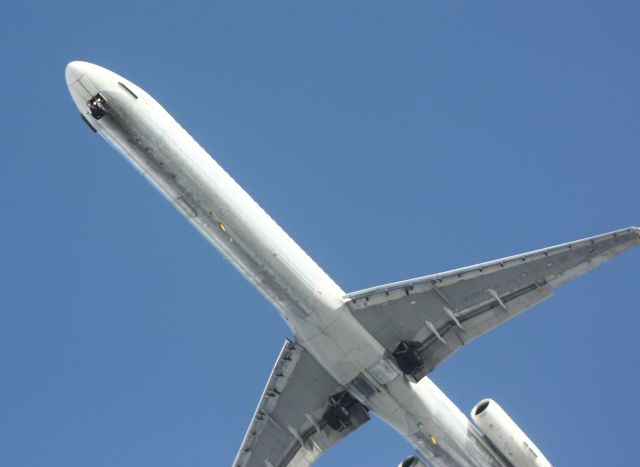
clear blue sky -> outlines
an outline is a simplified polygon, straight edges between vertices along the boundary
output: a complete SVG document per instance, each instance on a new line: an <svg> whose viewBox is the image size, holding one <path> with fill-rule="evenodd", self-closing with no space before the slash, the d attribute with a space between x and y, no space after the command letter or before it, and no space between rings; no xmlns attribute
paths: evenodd
<svg viewBox="0 0 640 467"><path fill-rule="evenodd" d="M0 22L2 162L0 193L0 466L224 466L230 465L288 329L271 306L108 145L84 126L67 92L63 74L66 62L79 59L98 63L130 78L157 98L347 292L509 255L640 223L638 179L640 172L640 35L638 2L579 1L527 2L299 2L94 2L10 2L3 5ZM553 299L462 349L431 376L466 414L483 396L497 399L556 465L628 465L637 462L638 401L639 249L622 256L562 289ZM412 451L407 443L376 419L328 452L317 466L394 466Z"/></svg>

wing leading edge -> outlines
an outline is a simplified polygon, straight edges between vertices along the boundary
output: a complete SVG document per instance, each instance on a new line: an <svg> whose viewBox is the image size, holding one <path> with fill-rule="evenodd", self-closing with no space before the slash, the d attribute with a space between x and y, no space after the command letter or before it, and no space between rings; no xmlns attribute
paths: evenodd
<svg viewBox="0 0 640 467"><path fill-rule="evenodd" d="M287 339L279 355L233 464L234 467L309 467L328 448L364 423L369 419L366 409L345 393L345 389L334 380L302 346ZM344 423L328 418L327 413L331 412L331 407L334 402L338 402L349 411L349 421ZM331 428L330 424L340 424L339 429Z"/></svg>
<svg viewBox="0 0 640 467"><path fill-rule="evenodd" d="M555 289L628 249L640 245L640 228L632 227L626 229L476 265L441 273L380 286L348 294L349 306L357 320L402 364L398 356L409 349L416 350L421 357L407 362L408 370L417 380L427 374L460 347L551 296Z"/></svg>

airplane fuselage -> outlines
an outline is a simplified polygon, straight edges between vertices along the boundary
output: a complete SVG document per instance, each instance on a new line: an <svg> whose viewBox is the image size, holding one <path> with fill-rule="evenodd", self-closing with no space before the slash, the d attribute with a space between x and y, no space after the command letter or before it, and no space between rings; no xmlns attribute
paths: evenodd
<svg viewBox="0 0 640 467"><path fill-rule="evenodd" d="M88 124L122 153L147 179L273 303L301 345L342 385L358 400L402 434L433 465L484 465L499 466L505 464L457 407L426 377L417 382L405 376L379 342L359 324L346 305L345 293L269 216L157 102L136 85L101 67L81 62L72 62L67 69L67 81L75 102ZM88 112L88 104L93 98L92 117ZM374 390L362 392L363 384Z"/></svg>

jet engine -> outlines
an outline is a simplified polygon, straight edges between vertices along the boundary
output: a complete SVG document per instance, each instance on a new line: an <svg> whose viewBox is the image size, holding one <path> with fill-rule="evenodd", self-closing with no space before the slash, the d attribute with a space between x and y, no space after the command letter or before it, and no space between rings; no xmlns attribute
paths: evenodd
<svg viewBox="0 0 640 467"><path fill-rule="evenodd" d="M410 456L401 462L398 466L399 467L426 467L428 466L417 457L415 456Z"/></svg>
<svg viewBox="0 0 640 467"><path fill-rule="evenodd" d="M536 446L500 406L490 398L481 400L472 410L471 417L477 426L500 453L512 464L517 467L551 467L550 463Z"/></svg>

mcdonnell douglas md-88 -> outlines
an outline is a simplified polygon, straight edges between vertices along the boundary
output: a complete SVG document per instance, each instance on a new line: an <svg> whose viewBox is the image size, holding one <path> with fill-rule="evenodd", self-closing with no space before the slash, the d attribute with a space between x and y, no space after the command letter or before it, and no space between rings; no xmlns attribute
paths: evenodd
<svg viewBox="0 0 640 467"><path fill-rule="evenodd" d="M427 375L460 347L551 296L555 289L628 249L640 244L640 228L634 227L442 273L392 283L346 294L149 94L121 76L94 64L75 61L66 66L66 83L84 122L125 156L277 309L296 339L283 344L232 467L304 467L312 465L324 451L368 421L372 412L405 437L417 453L401 462L401 467L434 466L550 466L546 457L494 400L483 399L472 409L470 421Z"/></svg>

